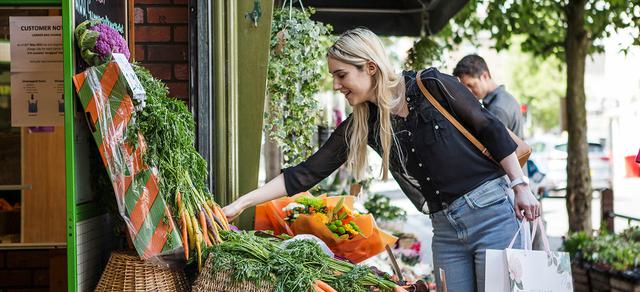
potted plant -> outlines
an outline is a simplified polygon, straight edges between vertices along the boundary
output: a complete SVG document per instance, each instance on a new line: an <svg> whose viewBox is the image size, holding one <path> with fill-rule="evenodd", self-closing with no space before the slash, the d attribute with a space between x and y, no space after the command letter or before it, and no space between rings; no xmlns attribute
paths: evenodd
<svg viewBox="0 0 640 292"><path fill-rule="evenodd" d="M309 19L314 9L297 9L290 6L274 10L270 48L270 58L268 68L268 109L265 113L265 131L270 139L276 142L282 152L284 167L296 164L309 157L313 150L313 135L316 130L318 103L314 96L318 91L321 85L326 47L321 41L329 36L330 26Z"/></svg>
<svg viewBox="0 0 640 292"><path fill-rule="evenodd" d="M563 249L571 254L574 285L575 291L638 291L640 287L640 231L639 226L629 228L620 234L610 234L604 230L595 235L590 235L583 232L574 233L563 242Z"/></svg>

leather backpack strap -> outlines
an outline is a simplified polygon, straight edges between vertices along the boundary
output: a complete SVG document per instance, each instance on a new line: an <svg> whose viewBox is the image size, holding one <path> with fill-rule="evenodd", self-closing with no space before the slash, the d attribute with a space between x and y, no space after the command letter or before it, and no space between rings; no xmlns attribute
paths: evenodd
<svg viewBox="0 0 640 292"><path fill-rule="evenodd" d="M426 88L423 83L421 77L421 73L424 71L422 70L417 73L416 77L416 81L422 93L433 106L448 120L477 148L486 156L490 159L495 162L491 155L486 147L469 132L434 98Z"/></svg>

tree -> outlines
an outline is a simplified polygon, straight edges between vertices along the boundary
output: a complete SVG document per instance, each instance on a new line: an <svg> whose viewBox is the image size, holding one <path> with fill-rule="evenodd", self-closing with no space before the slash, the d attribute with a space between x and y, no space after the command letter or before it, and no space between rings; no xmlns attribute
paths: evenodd
<svg viewBox="0 0 640 292"><path fill-rule="evenodd" d="M633 45L640 45L640 0L515 0L511 1L493 0L470 0L445 30L437 35L454 43L460 43L463 39L474 40L479 31L490 31L496 50L506 49L513 45L514 36L520 35L526 37L520 46L522 50L542 58L556 58L565 64L566 72L566 91L568 131L567 196L567 207L570 231L591 231L591 204L592 194L586 134L587 133L584 80L586 59L589 55L604 51L602 40L615 33L631 33L634 39Z"/></svg>

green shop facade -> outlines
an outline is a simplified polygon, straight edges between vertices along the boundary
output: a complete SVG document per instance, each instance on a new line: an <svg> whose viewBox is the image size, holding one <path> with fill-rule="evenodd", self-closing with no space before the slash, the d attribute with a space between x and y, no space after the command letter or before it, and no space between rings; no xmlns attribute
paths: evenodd
<svg viewBox="0 0 640 292"><path fill-rule="evenodd" d="M6 18L23 15L38 16L61 16L62 28L64 115L64 124L38 136L18 127L10 127L15 141L22 141L19 151L22 161L16 162L17 172L23 172L23 177L14 178L9 184L0 180L0 199L8 189L22 204L21 225L26 232L26 218L33 213L26 201L27 192L36 190L39 185L48 198L41 203L43 209L55 209L60 216L48 215L39 223L32 223L44 230L56 230L57 241L46 240L0 244L0 271L7 280L0 283L0 287L29 288L18 284L9 275L21 274L34 264L25 263L25 255L35 250L34 262L50 260L51 264L40 266L25 277L32 283L40 278L42 290L92 291L99 279L113 246L113 233L107 209L92 190L92 166L89 162L89 154L94 147L84 113L76 97L72 77L83 68L77 68L75 61L77 53L72 32L78 23L87 18L101 18L122 27L134 56L134 0L107 1L91 0L0 0L0 16ZM189 12L188 20L189 104L197 123L197 147L208 162L210 175L209 184L219 204L224 205L257 186L264 98L273 0L227 1L222 0L200 1L193 0L188 2ZM49 155L60 160L52 166L38 167L58 176L50 179L61 185L56 190L49 188L50 183L34 182L25 186L25 159L32 151L37 154L38 150L25 149L25 136L48 140L56 134L60 135L57 151ZM252 214L246 214L238 224L251 228ZM21 267L13 262L15 257L27 267ZM50 160L45 156L42 161Z"/></svg>

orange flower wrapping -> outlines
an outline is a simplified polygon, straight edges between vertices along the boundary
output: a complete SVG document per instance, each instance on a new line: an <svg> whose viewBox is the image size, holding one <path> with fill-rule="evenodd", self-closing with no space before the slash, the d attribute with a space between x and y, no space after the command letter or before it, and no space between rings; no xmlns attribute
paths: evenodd
<svg viewBox="0 0 640 292"><path fill-rule="evenodd" d="M312 234L323 240L336 255L346 258L356 263L359 263L385 250L385 246L395 244L397 238L379 229L376 225L373 216L367 215L356 216L351 219L358 225L362 234L357 235L350 239L344 238L338 238L319 218L312 215L302 214L289 226L284 219L286 215L282 209L290 203L295 202L295 200L301 196L311 196L307 193L301 193L292 197L288 197L264 203L256 207L255 230L272 230L277 234L286 233L290 235L305 234ZM322 198L330 209L333 209L338 202L343 197L327 197L323 195L318 198ZM343 206L353 210L353 197L349 196L344 196Z"/></svg>

